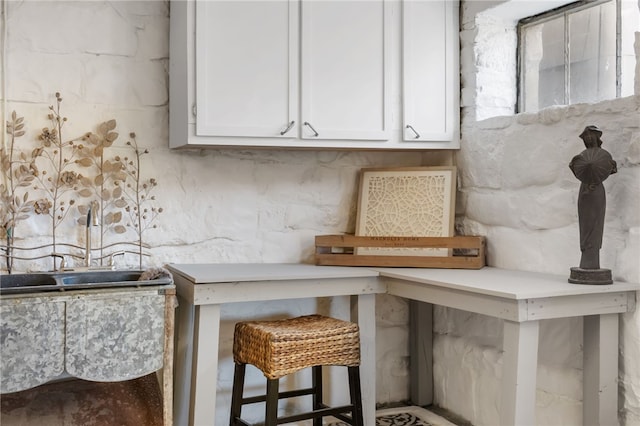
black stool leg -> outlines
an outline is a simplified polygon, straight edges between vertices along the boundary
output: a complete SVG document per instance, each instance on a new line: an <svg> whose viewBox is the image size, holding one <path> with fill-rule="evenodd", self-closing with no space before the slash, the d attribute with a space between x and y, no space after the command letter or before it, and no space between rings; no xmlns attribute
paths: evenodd
<svg viewBox="0 0 640 426"><path fill-rule="evenodd" d="M236 419L240 419L241 415L244 381L245 377L246 364L235 364L232 393L232 397L230 418L229 425L233 426L237 425Z"/></svg>
<svg viewBox="0 0 640 426"><path fill-rule="evenodd" d="M348 367L348 371L350 394L351 404L353 405L352 418L353 422L352 425L357 426L364 426L363 418L362 401L360 378L359 366L355 366L353 367Z"/></svg>
<svg viewBox="0 0 640 426"><path fill-rule="evenodd" d="M324 407L323 396L322 373L322 366L312 366L312 384L313 390L312 399L313 409L314 411ZM322 417L318 417L313 419L313 426L322 426Z"/></svg>
<svg viewBox="0 0 640 426"><path fill-rule="evenodd" d="M279 383L279 379L267 379L266 407L265 408L265 426L276 426L277 424L278 405Z"/></svg>

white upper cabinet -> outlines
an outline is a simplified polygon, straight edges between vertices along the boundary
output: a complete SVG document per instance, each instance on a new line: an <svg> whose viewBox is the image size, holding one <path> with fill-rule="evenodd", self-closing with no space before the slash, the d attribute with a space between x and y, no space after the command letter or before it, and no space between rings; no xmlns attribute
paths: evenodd
<svg viewBox="0 0 640 426"><path fill-rule="evenodd" d="M406 0L403 4L403 17L402 21L403 33L403 133L405 141L457 141L459 132L459 84L458 3L451 1Z"/></svg>
<svg viewBox="0 0 640 426"><path fill-rule="evenodd" d="M303 121L302 138L321 139L389 140L389 120L387 95L388 83L387 61L389 32L385 3L381 0L353 1L310 1L302 1L301 42L301 116Z"/></svg>
<svg viewBox="0 0 640 426"><path fill-rule="evenodd" d="M190 0L171 2L170 53L170 144L171 148L211 146L350 149L458 149L458 65L457 2L446 0L407 0L403 2L386 0ZM420 134L418 139L408 125Z"/></svg>
<svg viewBox="0 0 640 426"><path fill-rule="evenodd" d="M196 136L233 136L270 137L289 136L295 133L297 125L295 121L298 99L298 38L295 30L298 25L298 3L291 1L204 1L196 3L196 115Z"/></svg>

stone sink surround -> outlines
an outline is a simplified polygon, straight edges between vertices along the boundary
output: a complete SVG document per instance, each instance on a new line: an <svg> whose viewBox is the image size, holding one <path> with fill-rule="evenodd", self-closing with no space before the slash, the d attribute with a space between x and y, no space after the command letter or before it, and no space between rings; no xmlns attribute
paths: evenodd
<svg viewBox="0 0 640 426"><path fill-rule="evenodd" d="M493 15L493 6L508 2L462 1L461 6L461 149L456 152L395 153L385 152L218 150L169 151L168 146L168 20L170 4L164 1L116 2L62 2L6 2L4 118L14 109L26 118L28 131L23 140L32 140L47 123L45 114L57 90L65 95L66 135L76 136L98 121L116 117L121 135L136 131L140 145L149 149L147 170L159 180L158 202L166 209L156 231L148 233L152 255L149 264L196 262L312 262L314 235L354 231L357 175L360 168L456 164L459 170L456 216L458 229L467 234L487 235L489 264L497 267L564 274L579 261L576 201L578 187L567 166L570 159L584 147L577 136L586 125L597 124L603 131L603 141L619 166L619 172L605 182L608 206L601 265L613 270L615 281L640 282L640 125L640 68L636 69L635 95L617 100L546 109L537 113L515 114L515 29L512 21ZM498 417L502 331L499 320L439 307L434 315L435 402L478 425L496 425ZM581 404L581 324L580 320L542 320L536 418L540 425L582 425ZM408 304L402 299L380 294L376 300L378 386L376 399L380 404L408 399ZM620 425L640 425L640 312L621 316L619 388ZM294 314L327 301L307 300L298 305L275 303L247 305L241 313L224 309L222 351L231 354L231 324L237 316L253 312ZM28 246L49 242L49 224L41 215L21 224L18 231ZM60 231L76 236L79 227L72 225ZM231 384L231 375L220 374L223 387ZM640 40L637 34L635 54L640 57ZM397 117L392 126L401 131Z"/></svg>

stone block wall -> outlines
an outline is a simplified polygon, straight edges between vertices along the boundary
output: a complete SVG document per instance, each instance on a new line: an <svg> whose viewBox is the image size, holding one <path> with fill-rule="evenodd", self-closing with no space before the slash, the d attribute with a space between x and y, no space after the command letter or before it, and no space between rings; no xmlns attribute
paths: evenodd
<svg viewBox="0 0 640 426"><path fill-rule="evenodd" d="M397 153L313 151L209 150L173 151L168 150L168 1L86 2L6 1L3 107L3 122L13 109L27 120L24 151L29 151L41 128L47 125L46 114L57 90L64 96L65 134L72 138L94 130L97 123L115 117L122 140L134 130L141 146L151 152L144 160L145 174L158 180L157 200L165 210L147 240L152 248L148 265L159 265L170 262L311 262L314 235L354 231L358 170L363 167L438 165L450 163L450 153ZM463 2L461 19L462 145L457 161L461 174L458 208L458 227L465 232L488 235L490 265L567 274L579 257L576 209L577 185L566 164L583 147L577 136L586 124L598 124L604 131L603 140L621 168L606 183L609 207L601 262L621 280L640 282L637 261L640 252L639 195L640 133L638 121L638 96L600 104L551 109L512 117L515 94L510 88L515 80L507 74L515 60L509 50L515 46L514 31L507 23L489 15L475 16L497 2ZM497 320L447 309L435 310L435 401L479 425L497 425L501 368L501 324ZM541 330L537 424L581 425L581 321L542 321ZM385 296L377 299L378 364L377 399L380 404L408 399L408 306L403 300ZM307 313L327 301L303 300L298 303L242 304L223 311L218 424L225 424L230 384L230 334L234 321L244 315L274 316ZM640 424L640 317L637 313L622 317L620 387L623 425ZM20 243L34 245L48 241L50 230L46 218L39 216L19 224ZM74 242L82 241L84 231L73 221L61 230ZM115 153L126 154L128 148L119 144ZM260 377L253 377L250 382L259 387Z"/></svg>
<svg viewBox="0 0 640 426"><path fill-rule="evenodd" d="M168 147L168 74L170 5L168 1L5 1L4 53L2 60L5 84L1 99L3 122L15 111L25 118L26 132L16 148L29 154L35 146L42 128L50 124L47 118L49 105L55 104L55 92L63 96L62 112L68 119L64 127L65 140L81 136L105 120L116 119L119 137L109 153L122 156L132 155L125 143L130 132L136 132L139 146L150 151L143 159L143 176L157 178L156 202L164 210L146 236L151 257L145 259L145 264L188 263L313 262L314 235L353 232L355 225L358 173L361 168L451 164L452 154L445 152L423 154L380 152L298 151L234 149L170 151ZM408 399L408 307L406 301L387 296L377 298L378 354L377 400L380 404ZM272 318L313 312L327 301L303 300L297 302L229 305L223 312L217 425L227 422L232 375L231 342L234 321L248 317ZM51 242L51 224L47 216L37 215L19 223L16 229L17 244L28 247ZM75 211L59 228L60 240L84 245L84 228L75 222L81 215ZM16 261L15 272L51 269L52 261ZM136 258L117 258L118 266L136 266ZM249 386L262 386L264 379L254 374L248 381ZM8 143L3 128L2 143Z"/></svg>
<svg viewBox="0 0 640 426"><path fill-rule="evenodd" d="M603 131L603 145L618 163L618 173L606 180L607 212L600 265L613 270L614 280L640 282L640 166L638 154L640 141L640 94L637 90L640 72L636 71L636 96L597 103L547 108L537 113L513 114L515 103L515 22L493 14L492 7L509 2L482 2L464 1L462 8L461 48L462 102L462 147L456 158L460 173L458 201L458 228L465 233L487 235L488 263L496 267L554 273L568 276L570 267L579 264L580 255L576 205L579 183L568 168L569 160L585 148L578 136L587 124L597 124ZM499 424L502 326L500 320L436 307L434 330L435 402L461 415L477 425ZM540 333L536 425L582 425L582 321L578 318L542 321ZM637 362L640 351L640 313L621 315L619 382L620 422L624 425L640 425L640 369ZM636 57L640 57L640 44L636 43Z"/></svg>

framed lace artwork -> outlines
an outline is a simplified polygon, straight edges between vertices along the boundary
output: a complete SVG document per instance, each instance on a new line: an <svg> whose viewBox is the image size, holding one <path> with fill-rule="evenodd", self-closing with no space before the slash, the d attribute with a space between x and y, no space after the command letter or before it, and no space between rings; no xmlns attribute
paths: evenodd
<svg viewBox="0 0 640 426"><path fill-rule="evenodd" d="M360 184L355 236L416 237L446 237L453 236L455 206L456 170L454 166L440 167L374 168L361 169ZM380 255L447 256L447 249L421 248L390 248L358 247L355 254L366 255Z"/></svg>

